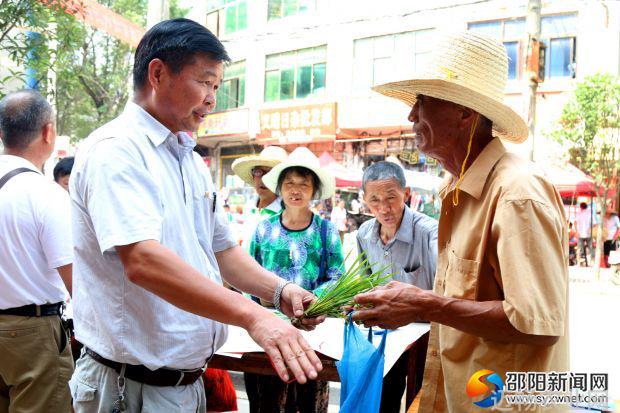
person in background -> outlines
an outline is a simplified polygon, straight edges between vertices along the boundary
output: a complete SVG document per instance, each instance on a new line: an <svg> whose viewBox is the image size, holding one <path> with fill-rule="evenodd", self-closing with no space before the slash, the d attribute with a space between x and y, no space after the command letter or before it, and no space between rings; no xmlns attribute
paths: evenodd
<svg viewBox="0 0 620 413"><path fill-rule="evenodd" d="M258 224L250 245L250 253L260 265L281 277L319 295L328 283L337 278L342 271L343 257L340 241L337 230L331 222L323 219L311 211L310 206L312 199L326 199L334 194L335 178L321 167L318 158L304 146L294 150L286 160L273 168L263 179L266 186L273 192L282 197L285 208L280 214L270 217ZM285 384L273 377L250 374L244 374L251 412L264 413L298 411L302 413L316 413L327 412L329 387L327 381L315 381L302 385L297 383ZM263 302L267 307L270 303Z"/></svg>
<svg viewBox="0 0 620 413"><path fill-rule="evenodd" d="M338 231L340 236L341 244L344 245L344 236L347 230L347 213L345 207L345 200L340 200L332 210L331 213L330 220L334 225Z"/></svg>
<svg viewBox="0 0 620 413"><path fill-rule="evenodd" d="M609 256L611 252L616 250L616 244L620 236L620 220L617 214L612 211L613 210L608 209L605 216L604 225L604 255L605 265L609 268Z"/></svg>
<svg viewBox="0 0 620 413"><path fill-rule="evenodd" d="M53 170L54 181L64 188L68 193L70 175L73 167L74 161L74 157L65 157L58 161Z"/></svg>
<svg viewBox="0 0 620 413"><path fill-rule="evenodd" d="M372 264L372 271L377 271L387 266L387 271L394 274L393 280L413 285L425 290L433 290L437 259L437 238L438 224L436 220L405 205L405 200L409 197L410 188L406 187L406 181L402 167L395 163L382 161L375 163L365 169L362 182L365 201L374 217L361 225L357 234L358 249ZM382 413L399 413L400 403L406 384L408 357L404 354L385 376L380 411ZM418 382L423 378L419 375Z"/></svg>
<svg viewBox="0 0 620 413"><path fill-rule="evenodd" d="M69 194L42 175L43 165L53 152L56 138L53 109L43 96L31 89L6 95L0 102L0 136L5 147L4 154L0 156L0 233L2 238L0 252L0 412L37 412L66 413L72 409L68 383L73 370L73 361L67 333L61 320L65 290L72 291L72 242Z"/></svg>
<svg viewBox="0 0 620 413"><path fill-rule="evenodd" d="M589 255L592 263L594 260L594 252L592 240L592 231L593 223L591 210L585 202L581 202L580 205L580 210L576 215L576 224L578 236L578 250L580 262L586 266L589 266L588 259Z"/></svg>
<svg viewBox="0 0 620 413"><path fill-rule="evenodd" d="M275 166L287 158L287 153L283 148L275 146L268 146L263 149L259 155L252 155L243 157L235 160L232 165L233 172L238 176L246 183L254 187L257 197L252 203L251 212L244 214L245 218L242 242L242 247L249 249L250 239L253 234L257 224L264 219L277 214L282 210L281 199L275 194L267 188L263 182L263 176L267 173Z"/></svg>
<svg viewBox="0 0 620 413"><path fill-rule="evenodd" d="M577 254L576 250L578 243L578 234L572 222L569 221L569 259L569 265L577 265Z"/></svg>
<svg viewBox="0 0 620 413"><path fill-rule="evenodd" d="M230 205L226 204L223 205L224 212L226 216L227 221L230 223L233 221L233 217L231 212Z"/></svg>
<svg viewBox="0 0 620 413"><path fill-rule="evenodd" d="M360 212L361 204L358 198L353 198L351 201L351 213L355 215L359 214Z"/></svg>

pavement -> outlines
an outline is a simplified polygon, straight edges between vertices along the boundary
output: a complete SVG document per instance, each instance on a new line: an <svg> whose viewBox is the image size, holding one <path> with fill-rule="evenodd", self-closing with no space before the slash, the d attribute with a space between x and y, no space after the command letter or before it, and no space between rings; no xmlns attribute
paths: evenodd
<svg viewBox="0 0 620 413"><path fill-rule="evenodd" d="M602 269L600 280L595 280L592 268L570 267L569 303L570 325L569 329L570 339L571 371L578 373L609 373L609 400L616 400L616 406L620 406L620 331L620 324L618 320L620 316L620 280L613 282L613 272L609 269ZM237 390L238 400L238 412L249 413L249 406L241 373L231 372L231 376ZM340 383L330 383L330 396L329 413L339 412L340 388ZM572 413L585 412L587 410L572 409Z"/></svg>

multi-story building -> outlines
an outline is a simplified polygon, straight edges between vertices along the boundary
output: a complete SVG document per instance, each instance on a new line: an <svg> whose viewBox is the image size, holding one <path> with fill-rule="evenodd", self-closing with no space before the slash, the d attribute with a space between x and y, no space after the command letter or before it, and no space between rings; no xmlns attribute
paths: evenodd
<svg viewBox="0 0 620 413"><path fill-rule="evenodd" d="M506 100L519 113L525 114L527 81L524 75L524 49L527 39L525 24L527 0L447 0L425 1L395 0L207 0L200 4L194 3L190 17L204 24L223 40L233 61L227 68L219 93L216 111L208 117L200 134L200 143L210 148L213 169L220 185L232 183L230 164L235 158L256 151L265 144L279 144L290 150L299 145L307 145L317 154L327 151L346 166L354 167L394 154L415 169L433 168L434 162L417 153L409 136L411 126L406 117L411 108L372 92L371 87L381 83L408 78L426 62L440 32L452 30L476 30L496 37L504 43L509 57L509 79L506 91ZM542 0L541 37L547 46L545 80L538 88L536 152L546 152L544 135L557 119L575 83L585 76L598 72L620 73L620 2L611 1ZM527 142L515 149L527 155L533 143Z"/></svg>

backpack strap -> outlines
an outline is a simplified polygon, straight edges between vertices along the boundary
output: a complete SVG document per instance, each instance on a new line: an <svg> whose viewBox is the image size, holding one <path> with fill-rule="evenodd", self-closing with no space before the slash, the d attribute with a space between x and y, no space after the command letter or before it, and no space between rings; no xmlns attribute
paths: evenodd
<svg viewBox="0 0 620 413"><path fill-rule="evenodd" d="M17 175L26 172L32 172L37 173L37 172L25 167L22 167L12 170L3 176L0 180L0 189L12 178Z"/></svg>
<svg viewBox="0 0 620 413"><path fill-rule="evenodd" d="M328 255L327 248L327 220L321 218L321 225L320 232L322 249L321 250L321 255L319 273L319 280L323 281L327 275L327 253Z"/></svg>

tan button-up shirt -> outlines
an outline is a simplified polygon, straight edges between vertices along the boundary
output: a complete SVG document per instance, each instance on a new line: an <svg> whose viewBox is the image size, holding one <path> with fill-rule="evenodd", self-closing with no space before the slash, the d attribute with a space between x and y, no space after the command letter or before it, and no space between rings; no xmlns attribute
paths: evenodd
<svg viewBox="0 0 620 413"><path fill-rule="evenodd" d="M569 371L568 334L568 270L567 223L561 199L554 187L545 178L533 172L531 164L506 150L498 138L490 142L466 172L461 184L458 206L452 206L453 185L451 181L441 193L443 200L438 234L439 252L434 292L441 295L475 301L500 301L511 324L518 330L527 334L559 336L559 341L554 346L537 346L513 343L503 343L471 335L450 327L433 323L427 356L424 381L419 412L456 413L489 411L475 406L466 393L466 385L472 374L484 368L500 374L505 383L507 371ZM547 407L545 411L564 411L565 406ZM504 399L497 407L507 406Z"/></svg>

